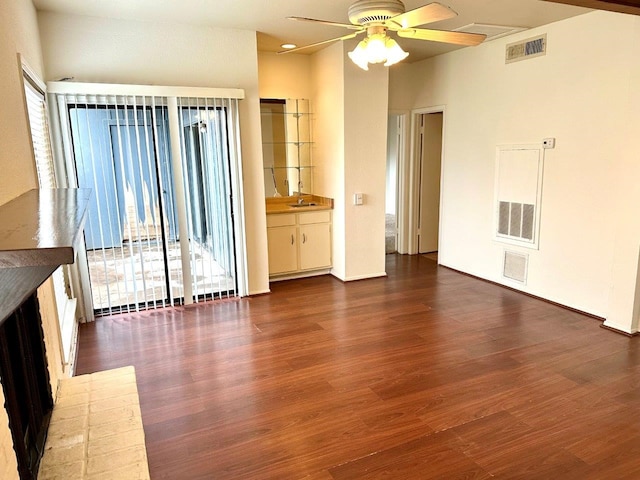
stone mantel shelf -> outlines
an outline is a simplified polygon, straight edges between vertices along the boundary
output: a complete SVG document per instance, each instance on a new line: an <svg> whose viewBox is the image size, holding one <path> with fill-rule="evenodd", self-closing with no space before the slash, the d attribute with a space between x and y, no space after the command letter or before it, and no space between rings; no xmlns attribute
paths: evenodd
<svg viewBox="0 0 640 480"><path fill-rule="evenodd" d="M82 229L91 192L89 189L33 189L0 207L0 324L39 286L47 279L59 265L73 263L75 258L77 244L82 238Z"/></svg>

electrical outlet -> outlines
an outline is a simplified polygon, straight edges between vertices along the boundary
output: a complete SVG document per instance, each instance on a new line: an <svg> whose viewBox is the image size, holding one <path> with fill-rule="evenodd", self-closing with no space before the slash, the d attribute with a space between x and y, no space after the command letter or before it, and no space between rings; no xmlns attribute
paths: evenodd
<svg viewBox="0 0 640 480"><path fill-rule="evenodd" d="M555 148L555 138L546 138L544 139L543 140L543 148L546 149L551 149Z"/></svg>

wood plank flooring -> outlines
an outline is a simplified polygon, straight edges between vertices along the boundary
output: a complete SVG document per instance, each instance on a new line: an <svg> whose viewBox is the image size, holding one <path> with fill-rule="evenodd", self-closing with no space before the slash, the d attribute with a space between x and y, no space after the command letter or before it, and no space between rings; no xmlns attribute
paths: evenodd
<svg viewBox="0 0 640 480"><path fill-rule="evenodd" d="M99 319L80 328L77 374L130 365L135 365L152 479L275 479L280 480L413 479L640 479L640 340L601 329L599 321L438 266L433 260L420 256L387 255L388 277L344 284L329 276L274 283L271 295Z"/></svg>

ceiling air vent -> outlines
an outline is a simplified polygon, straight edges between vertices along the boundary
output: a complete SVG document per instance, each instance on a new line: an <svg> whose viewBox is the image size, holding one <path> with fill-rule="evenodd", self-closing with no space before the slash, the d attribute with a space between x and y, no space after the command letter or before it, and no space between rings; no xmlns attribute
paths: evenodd
<svg viewBox="0 0 640 480"><path fill-rule="evenodd" d="M475 23L454 29L454 31L482 34L486 35L485 42L526 30L527 28L523 27L509 26Z"/></svg>
<svg viewBox="0 0 640 480"><path fill-rule="evenodd" d="M531 58L542 56L546 54L547 39L545 34L514 43L507 44L506 49L506 62L507 64Z"/></svg>

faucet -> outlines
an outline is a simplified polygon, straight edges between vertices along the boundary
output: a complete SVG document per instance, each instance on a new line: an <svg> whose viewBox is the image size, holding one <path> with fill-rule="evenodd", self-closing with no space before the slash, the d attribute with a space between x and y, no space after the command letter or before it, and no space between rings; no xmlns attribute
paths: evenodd
<svg viewBox="0 0 640 480"><path fill-rule="evenodd" d="M299 206L300 205L304 203L304 199L302 195L299 195L297 202Z"/></svg>

